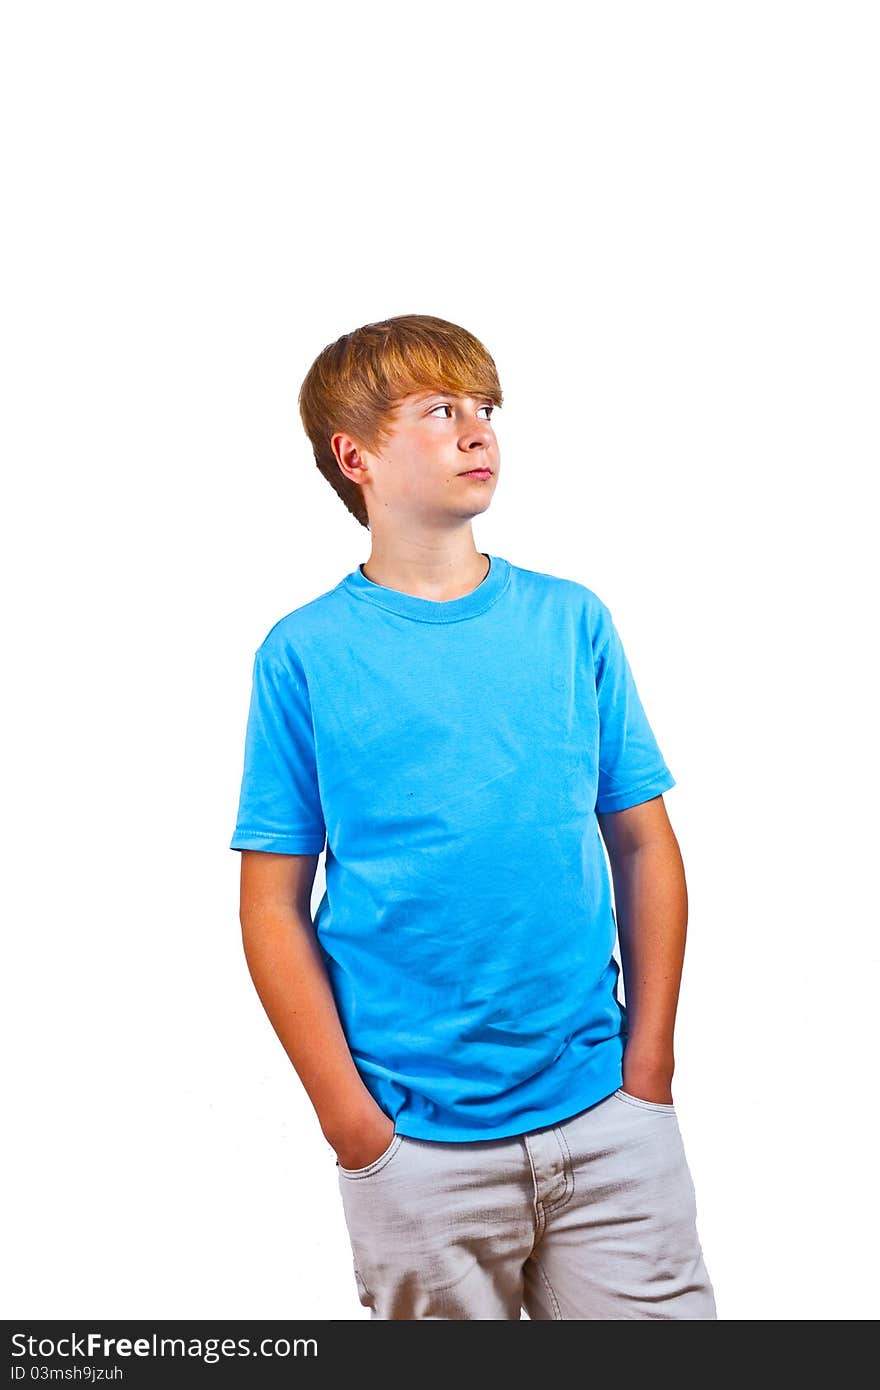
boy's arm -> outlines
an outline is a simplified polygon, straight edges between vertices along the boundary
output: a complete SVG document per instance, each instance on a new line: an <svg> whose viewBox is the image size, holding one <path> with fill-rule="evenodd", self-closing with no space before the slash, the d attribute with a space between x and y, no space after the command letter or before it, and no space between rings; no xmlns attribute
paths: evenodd
<svg viewBox="0 0 880 1390"><path fill-rule="evenodd" d="M247 965L264 1008L317 1113L322 1130L344 1167L359 1168L373 1161L389 1145L395 1124L375 1101L359 1075L346 1040L312 922L310 901L319 855L294 855L242 850L240 916Z"/></svg>
<svg viewBox="0 0 880 1390"><path fill-rule="evenodd" d="M623 1089L639 1097L660 1103L673 1103L671 1084L674 1068L673 1036L685 951L688 905L684 865L661 795L640 804L617 812L597 813L597 820L608 851L612 874L628 1024L623 1064Z"/></svg>

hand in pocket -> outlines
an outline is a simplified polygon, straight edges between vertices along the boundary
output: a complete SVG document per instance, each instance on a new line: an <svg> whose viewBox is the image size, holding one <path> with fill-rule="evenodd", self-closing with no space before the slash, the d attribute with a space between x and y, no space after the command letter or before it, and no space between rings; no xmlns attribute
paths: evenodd
<svg viewBox="0 0 880 1390"><path fill-rule="evenodd" d="M383 1112L377 1108L375 1123L371 1123L369 1129L361 1129L357 1135L346 1136L336 1150L337 1161L344 1169L355 1170L368 1166L379 1158L388 1148L395 1134L395 1122Z"/></svg>

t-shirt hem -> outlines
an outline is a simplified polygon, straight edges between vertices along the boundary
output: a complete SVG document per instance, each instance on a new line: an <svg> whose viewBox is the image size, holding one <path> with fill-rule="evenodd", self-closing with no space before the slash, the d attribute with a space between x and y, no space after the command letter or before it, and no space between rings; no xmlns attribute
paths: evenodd
<svg viewBox="0 0 880 1390"><path fill-rule="evenodd" d="M242 831L234 835L229 847L233 850L247 849L292 854L320 853L324 847L326 836L306 835L284 835L265 832Z"/></svg>
<svg viewBox="0 0 880 1390"><path fill-rule="evenodd" d="M532 1118L524 1129L521 1121L478 1130L423 1123L407 1115L395 1127L395 1133L411 1138L441 1142L476 1142L513 1137L562 1122L610 1096L622 1086L622 1066L619 1061L614 1068L610 1069L599 1078L592 1078L589 1088L581 1095L574 1094L563 1103L540 1112L532 1112Z"/></svg>
<svg viewBox="0 0 880 1390"><path fill-rule="evenodd" d="M676 782L671 773L667 770L656 775L649 780L625 791L604 795L596 800L596 810L601 813L611 812L629 808L650 799L675 786Z"/></svg>

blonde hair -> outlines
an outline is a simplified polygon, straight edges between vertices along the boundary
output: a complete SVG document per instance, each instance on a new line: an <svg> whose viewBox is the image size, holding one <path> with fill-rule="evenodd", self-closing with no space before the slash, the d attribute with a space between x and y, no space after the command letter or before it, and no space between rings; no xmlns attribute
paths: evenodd
<svg viewBox="0 0 880 1390"><path fill-rule="evenodd" d="M406 395L425 389L490 400L500 408L503 398L495 363L483 344L468 331L446 320L428 315L402 315L362 326L325 347L312 364L300 388L298 400L301 420L312 447L317 467L359 522L369 530L369 522L362 489L343 474L330 442L336 432L347 433L369 452L378 453L388 440L395 408Z"/></svg>

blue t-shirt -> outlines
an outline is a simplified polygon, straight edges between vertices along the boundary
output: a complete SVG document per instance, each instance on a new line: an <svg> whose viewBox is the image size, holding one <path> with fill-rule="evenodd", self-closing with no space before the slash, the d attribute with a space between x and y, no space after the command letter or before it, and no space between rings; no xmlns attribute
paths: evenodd
<svg viewBox="0 0 880 1390"><path fill-rule="evenodd" d="M649 725L610 609L586 586L489 557L490 571L474 591L449 601L427 600L374 583L358 567L335 587L277 621L255 653L239 811L231 848L299 854L326 852L326 888L313 921L349 1048L364 1084L403 1136L446 1141L498 1139L559 1122L606 1097L621 1085L627 1010L617 997L616 928L608 870L595 812L614 812L658 796L675 785Z"/></svg>

